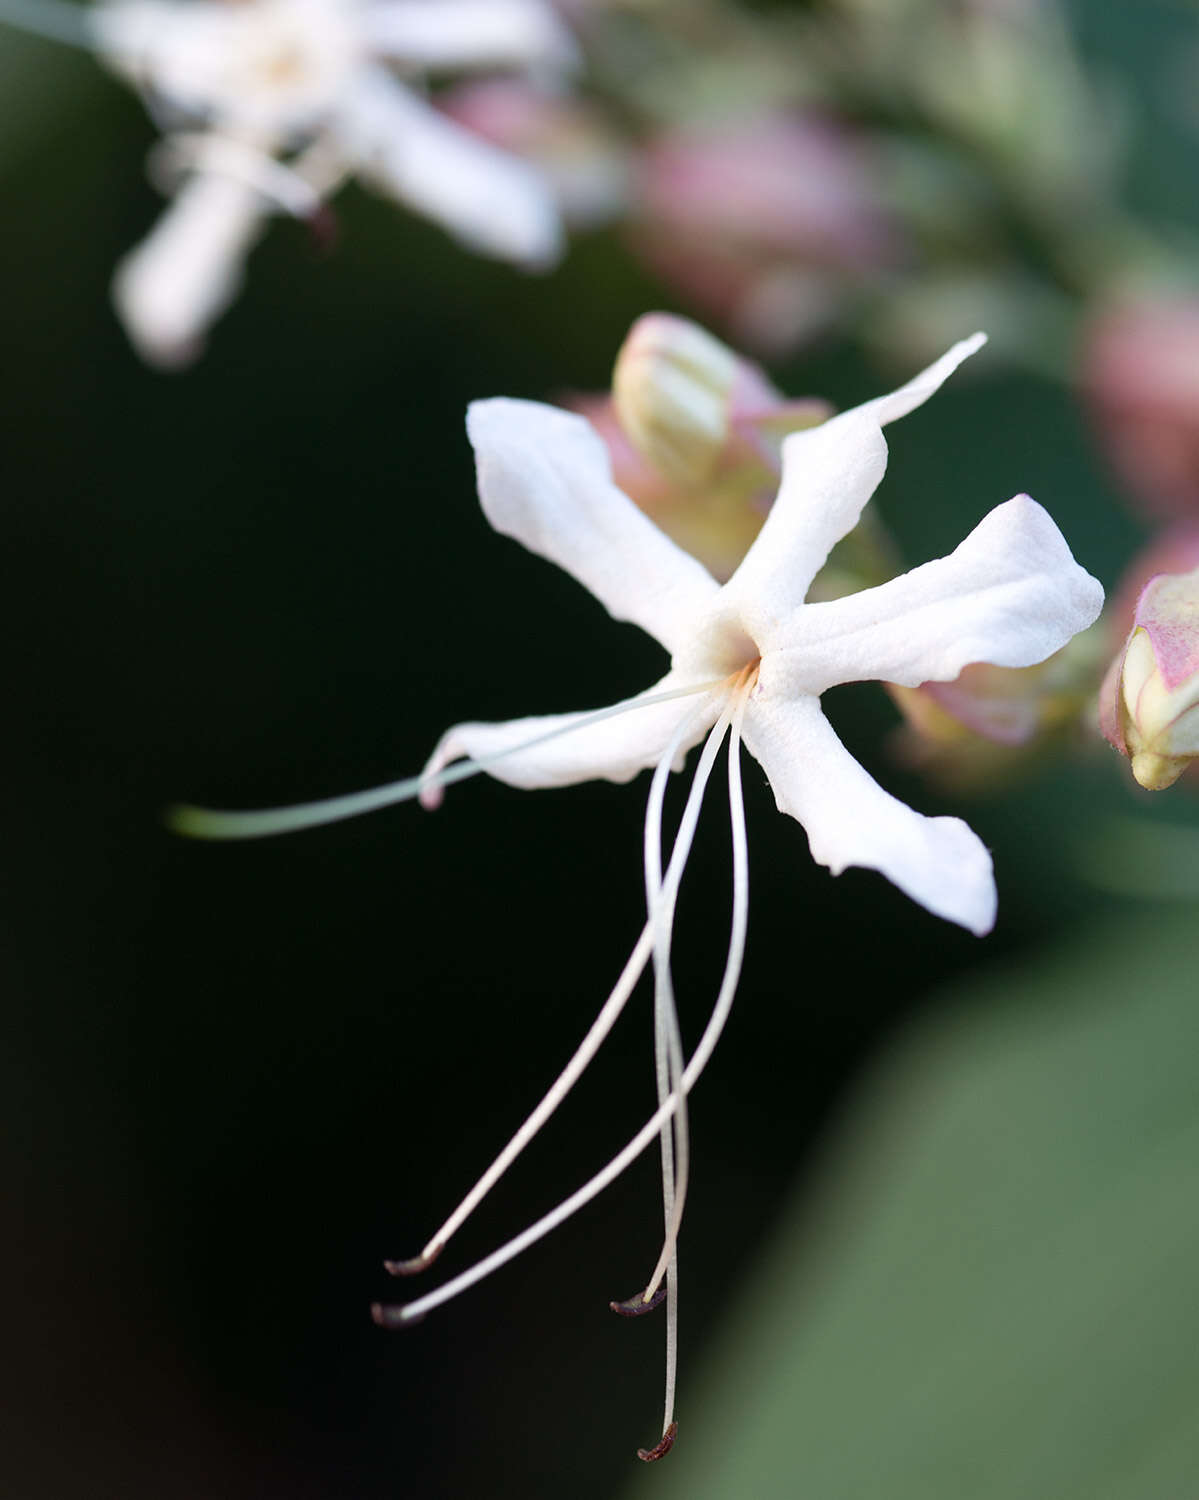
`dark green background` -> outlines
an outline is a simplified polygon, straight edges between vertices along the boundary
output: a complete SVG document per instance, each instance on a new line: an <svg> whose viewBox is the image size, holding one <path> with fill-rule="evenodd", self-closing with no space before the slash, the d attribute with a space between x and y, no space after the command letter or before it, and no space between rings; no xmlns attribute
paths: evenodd
<svg viewBox="0 0 1199 1500"><path fill-rule="evenodd" d="M449 722L604 704L644 685L661 667L654 643L615 623L573 581L490 532L477 510L461 415L471 397L601 388L628 323L670 297L635 267L615 234L579 242L557 274L539 281L462 254L435 230L352 188L338 200L339 245L323 256L299 225L274 225L202 364L171 378L138 365L107 307L110 267L160 211L141 164L153 136L137 103L83 57L0 35L4 319L0 587L5 655L4 897L0 912L0 1172L5 1183L0 1269L9 1302L0 1372L3 1492L16 1498L609 1496L630 1477L634 1447L657 1436L661 1326L612 1319L605 1302L635 1290L656 1254L660 1220L651 1158L550 1241L411 1333L386 1335L368 1321L369 1302L392 1291L380 1260L414 1253L553 1076L604 997L639 929L642 783L525 795L482 780L452 791L436 817L410 806L288 840L238 847L189 846L160 830L159 811L174 798L246 807L346 791L414 771ZM995 851L1002 916L984 943L939 922L863 871L829 879L747 762L752 888L749 955L733 1022L692 1106L694 1182L683 1246L683 1407L710 1329L851 1081L940 982L1044 944L1102 901L1070 874L1077 834L1129 796L1115 759L1099 749L1008 796L963 809L890 766L882 742L895 714L879 690L840 690L827 705L848 742L887 785L925 811L963 811ZM991 505L1027 489L1051 509L1084 563L1110 584L1138 532L1114 501L1069 393L989 366L985 355L927 410L895 428L882 508L912 562L950 549ZM606 1159L653 1107L649 1015L636 1002L585 1085L445 1258L451 1272L554 1203ZM714 794L679 909L676 971L687 1036L698 1036L723 958L729 895L727 836ZM783 388L848 404L909 372L874 370L836 344L775 371ZM1185 212L1187 139L1161 118L1145 123L1136 191L1160 211ZM1178 17L1164 11L1117 34L1094 10L1088 42L1148 92Z"/></svg>

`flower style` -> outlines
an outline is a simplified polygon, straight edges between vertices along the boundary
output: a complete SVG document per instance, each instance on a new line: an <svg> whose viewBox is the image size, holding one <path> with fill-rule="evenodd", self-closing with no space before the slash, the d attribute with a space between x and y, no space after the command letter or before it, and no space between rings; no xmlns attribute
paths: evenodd
<svg viewBox="0 0 1199 1500"><path fill-rule="evenodd" d="M652 958L659 1108L638 1134L597 1174L554 1210L479 1263L412 1303L374 1308L375 1320L388 1327L409 1325L521 1252L593 1198L657 1137L661 1147L665 1235L660 1257L643 1292L613 1309L633 1315L667 1302L667 1379L662 1441L641 1457L660 1458L672 1443L677 1334L676 1247L689 1170L684 1099L710 1058L732 1004L746 938L748 880L739 747L742 739L765 771L780 809L804 825L813 857L837 874L852 864L878 870L920 905L981 935L994 924L996 896L989 853L965 823L953 817L925 818L886 793L844 748L821 710L821 693L837 684L874 678L908 685L952 680L972 661L1019 668L1043 660L1096 618L1102 603L1101 586L1078 566L1049 515L1025 495L994 509L951 555L860 593L829 602L805 603L809 587L833 545L853 527L886 468L883 426L920 406L983 340L976 334L899 390L785 438L780 495L743 561L724 586L659 530L612 482L608 452L586 420L555 408L508 398L476 402L467 415L483 508L492 526L573 573L614 615L647 630L672 656L668 672L643 694L599 712L458 725L445 733L420 778L322 803L246 815L179 810L174 826L202 837L257 836L325 822L416 795L432 809L447 783L481 770L519 788L563 786L592 778L623 782L652 767L645 837L646 924L617 984L564 1071L503 1151L418 1257L387 1265L398 1276L426 1269L550 1116L599 1048ZM670 975L671 932L675 901L707 781L727 734L733 854L733 910L728 956L712 1015L691 1059L683 1059ZM667 777L702 740L703 750L664 874L661 847L663 800Z"/></svg>
<svg viewBox="0 0 1199 1500"><path fill-rule="evenodd" d="M197 355L206 329L234 298L245 258L273 211L311 216L351 172L439 223L467 246L536 270L551 265L561 253L561 222L550 185L534 168L456 124L395 75L395 68L414 80L423 70L520 68L560 75L576 61L573 42L544 0L142 0L106 0L91 13L93 35L103 60L139 88L168 132L154 160L160 176L186 179L155 229L119 264L114 281L115 304L135 346L152 363L179 366Z"/></svg>

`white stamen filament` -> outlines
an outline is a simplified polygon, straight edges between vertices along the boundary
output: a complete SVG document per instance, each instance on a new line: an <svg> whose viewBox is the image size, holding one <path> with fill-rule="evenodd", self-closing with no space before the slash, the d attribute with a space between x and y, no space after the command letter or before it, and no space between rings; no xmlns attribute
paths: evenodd
<svg viewBox="0 0 1199 1500"><path fill-rule="evenodd" d="M681 1223L686 1194L686 1171L681 1171L676 1185L674 1210L668 1221L666 1237L658 1261L642 1295L642 1300L647 1303L651 1300L666 1270ZM740 930L735 909L725 970L715 1009L723 1008L726 1015L738 980L745 938L745 913L741 913ZM729 753L731 761L740 743L740 728L747 699L753 684L752 679L738 689L734 703L725 718L733 723ZM734 839L736 835L736 820L740 815L741 799L740 762L735 766L737 807L734 811ZM671 1005L673 1009L673 989L668 968L672 926L665 933L666 982L670 987ZM737 872L737 850L734 842L734 878ZM741 820L741 835L744 840L744 824ZM734 767L730 764L730 777L734 776Z"/></svg>
<svg viewBox="0 0 1199 1500"><path fill-rule="evenodd" d="M410 1268L416 1269L434 1259L504 1173L546 1123L586 1069L621 1014L648 960L653 940L653 915L652 911L617 982L592 1025L561 1074L499 1155L437 1232L432 1237ZM654 778L664 766L667 773L680 749L705 711L703 705L693 713L684 716L659 761ZM690 845L681 828L672 853L664 888L668 892L676 892Z"/></svg>
<svg viewBox="0 0 1199 1500"><path fill-rule="evenodd" d="M683 1068L682 1047L670 973L670 946L679 882L664 889L661 868L661 841L665 787L674 757L668 754L659 761L651 783L645 823L644 854L647 913L653 936L655 1077L659 1110L678 1090ZM660 1128L660 1144L664 1222L667 1232L675 1214L676 1191L685 1196L689 1159L689 1141L685 1099ZM676 1254L670 1258L667 1285L666 1333L666 1387L664 1433L672 1421L678 1338L678 1267ZM730 720L726 709L710 735L704 751L714 759Z"/></svg>
<svg viewBox="0 0 1199 1500"><path fill-rule="evenodd" d="M645 848L647 899L654 915L655 1053L659 1107L679 1090L683 1069L681 1040L670 966L675 898L662 899L660 868L660 828L665 779L655 775L647 811ZM662 1250L641 1300L649 1305L664 1274L667 1280L665 1386L662 1432L665 1437L673 1425L678 1363L678 1241L689 1181L689 1136L685 1094L673 1115L674 1137L672 1142L667 1122L662 1128L663 1207L665 1232ZM750 683L738 683L732 706L726 709L717 728L720 732L733 720L729 757L739 757L740 726Z"/></svg>
<svg viewBox="0 0 1199 1500"><path fill-rule="evenodd" d="M94 44L86 8L59 0L0 0L0 22L44 39L93 51Z"/></svg>
<svg viewBox="0 0 1199 1500"><path fill-rule="evenodd" d="M207 840L249 840L326 825L419 797L423 790L449 785L487 771L509 756L519 754L563 735L618 715L673 700L705 693L724 685L720 679L640 698L591 713L492 756L461 761L432 775L421 774L358 792L306 803L252 811L215 810L187 804L173 805L166 813L167 826L177 834Z"/></svg>
<svg viewBox="0 0 1199 1500"><path fill-rule="evenodd" d="M728 1017L742 964L748 909L748 865L739 759L742 699L734 718L731 742L729 782L733 857L733 913L731 935L724 976L715 1006L693 1056L682 1074L681 1085L616 1156L570 1197L490 1255L424 1297L398 1308L378 1309L378 1316L390 1326L414 1321L485 1278L559 1226L598 1195L627 1169L658 1135L664 1121L668 1121L707 1066Z"/></svg>

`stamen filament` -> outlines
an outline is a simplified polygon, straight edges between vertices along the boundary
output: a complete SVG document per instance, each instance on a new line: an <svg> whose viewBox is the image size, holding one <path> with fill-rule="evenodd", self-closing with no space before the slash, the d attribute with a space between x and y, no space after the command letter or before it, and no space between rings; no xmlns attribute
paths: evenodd
<svg viewBox="0 0 1199 1500"><path fill-rule="evenodd" d="M679 1172L674 1194L673 1210L667 1216L666 1235L658 1261L643 1293L644 1300L649 1301L655 1294L661 1278L666 1272L681 1225L686 1196L687 1174L685 1168ZM741 725L752 682L751 678L739 687L732 708L726 713L725 722L732 721L729 750L730 760L730 792L732 796L732 779L735 774L737 809L741 804L741 789L739 757ZM737 914L735 909L726 966L716 1006L730 1005L739 975L745 939L745 920L748 911L743 913L740 934L737 933ZM671 1008L674 1013L673 990L669 972L669 949L672 927L666 931L664 960L665 984L669 987ZM734 894L736 898L737 852L734 844ZM735 972L732 979L732 991L725 995L735 957ZM744 823L741 815L741 834L744 841ZM675 1029L677 1035L677 1012L675 1012ZM739 813L734 810L734 825ZM655 965L658 961L658 953L655 949Z"/></svg>
<svg viewBox="0 0 1199 1500"><path fill-rule="evenodd" d="M723 685L721 679L627 701L580 717L569 724L533 738L496 755L460 762L431 775L418 775L354 793L284 807L245 811L207 809L189 804L176 804L167 810L164 821L172 831L183 836L211 840L249 840L326 825L419 797L422 791L449 785L487 771L510 755L518 754L566 734L627 712L681 698L706 693Z"/></svg>
<svg viewBox="0 0 1199 1500"><path fill-rule="evenodd" d="M743 956L748 903L748 866L741 789L739 757L730 753L730 802L733 824L733 928L723 982L715 1006L692 1059L683 1072L680 1086L615 1157L577 1191L496 1251L424 1297L405 1305L385 1307L377 1304L371 1309L374 1320L386 1327L406 1326L485 1278L573 1216L626 1170L658 1135L664 1121L668 1120L694 1085L712 1055L730 1011ZM735 719L737 745L739 750L739 719ZM697 766L694 796L701 771Z"/></svg>
<svg viewBox="0 0 1199 1500"><path fill-rule="evenodd" d="M653 930L655 1077L659 1109L677 1091L683 1069L682 1046L670 972L670 947L679 883L668 890L663 887L661 868L661 841L665 788L673 757L664 756L655 769L648 799L644 841L647 910ZM667 1230L674 1218L677 1191L685 1196L689 1162L689 1140L685 1099L660 1128L660 1146L664 1220ZM663 1431L672 1423L678 1339L678 1254L670 1257L666 1289L666 1392ZM726 710L709 736L703 753L713 764L730 718ZM647 1307L653 1300L653 1287L641 1299Z"/></svg>
<svg viewBox="0 0 1199 1500"><path fill-rule="evenodd" d="M653 915L652 911L614 988L578 1048L551 1088L468 1194L414 1260L384 1263L393 1274L406 1275L430 1265L453 1235L548 1120L593 1059L624 1008L648 960L653 940ZM655 778L664 766L668 772L680 747L694 730L697 721L705 710L701 708L683 717L663 752L655 772ZM673 849L664 889L668 892L677 891L691 842L681 826ZM688 829L693 832L696 819L692 819Z"/></svg>
<svg viewBox="0 0 1199 1500"><path fill-rule="evenodd" d="M667 1300L663 1432L664 1447L648 1452L638 1449L638 1456L649 1463L670 1449L677 1426L674 1415L678 1366L678 1241L689 1181L689 1136L685 1101L674 1114L674 1133L672 1141L669 1124L663 1124L661 1136L663 1184L664 1241L658 1261L640 1300L646 1309L661 1300L660 1282L665 1275ZM656 914L654 958L655 990L655 1053L659 1106L678 1088L682 1065L682 1046L670 967L675 900L660 901L660 827L664 782L655 777L647 812L645 852L648 903ZM735 717L737 730L730 742L730 755L739 755L739 732L748 690L747 673L741 673L732 705L721 715L720 732Z"/></svg>
<svg viewBox="0 0 1199 1500"><path fill-rule="evenodd" d="M733 908L729 947L722 982L709 1024L684 1075L685 1090L689 1090L709 1059L729 1014L742 967L748 920L748 859L740 762L741 727L752 680L739 692L733 711L729 747L729 776L733 877ZM678 1195L659 1260L643 1294L646 1299L652 1298L662 1275L668 1265L681 1225L683 1202Z"/></svg>

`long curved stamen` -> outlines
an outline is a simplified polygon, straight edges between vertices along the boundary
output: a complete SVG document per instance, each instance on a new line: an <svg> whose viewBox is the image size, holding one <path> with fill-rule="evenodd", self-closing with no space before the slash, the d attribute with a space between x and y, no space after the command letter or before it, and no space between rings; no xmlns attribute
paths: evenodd
<svg viewBox="0 0 1199 1500"><path fill-rule="evenodd" d="M95 43L89 24L89 17L85 8L59 0L0 0L0 22L44 39L94 52Z"/></svg>
<svg viewBox="0 0 1199 1500"><path fill-rule="evenodd" d="M654 1462L672 1447L677 1428L674 1413L678 1365L678 1240L687 1193L689 1174L689 1142L685 1098L674 1114L675 1134L673 1144L667 1136L668 1125L662 1127L664 1242L657 1264L640 1300L645 1311L661 1301L660 1282L665 1274L667 1307L664 1409L661 1441L654 1449L637 1451L644 1462ZM662 903L657 904L654 958L655 982L655 1051L660 1107L680 1085L682 1049L670 967L670 953L674 914L673 901L668 915ZM658 832L647 812L646 853L647 890L653 910L660 887L660 852ZM736 687L733 705L722 715L722 723L734 722L730 741L730 758L739 756L740 726L750 685L744 672ZM661 788L656 812L660 823Z"/></svg>
<svg viewBox="0 0 1199 1500"><path fill-rule="evenodd" d="M493 756L459 762L432 775L418 775L357 792L312 802L262 810L240 811L208 809L189 804L175 804L164 816L168 827L177 834L205 840L250 840L327 825L419 797L427 789L446 786L485 772L508 756L520 753L568 733L636 709L708 692L724 684L717 680L633 700L591 713Z"/></svg>
<svg viewBox="0 0 1199 1500"><path fill-rule="evenodd" d="M663 1123L668 1121L703 1068L694 1069L694 1061L683 1074L682 1085L655 1113L638 1134L604 1168L567 1199L500 1248L426 1296L401 1306L376 1305L371 1309L374 1320L385 1328L409 1325L495 1271L563 1223L621 1175L658 1135ZM719 748L718 727L708 737L696 771L688 801L683 813L671 863L664 886L681 877L698 818L699 804ZM719 1017L714 1013L696 1050L696 1060L707 1061L720 1033L712 1027ZM722 1028L727 1012L727 1005L718 1023ZM675 859L679 861L676 876Z"/></svg>
<svg viewBox="0 0 1199 1500"><path fill-rule="evenodd" d="M656 768L647 803L644 850L647 907L653 926L655 1073L659 1109L679 1090L683 1068L682 1046L670 968L670 951L678 888L664 891L661 872L661 830L668 765ZM660 1136L664 1227L667 1237L685 1198L689 1169L689 1137L685 1099L663 1123ZM667 1261L666 1384L663 1432L672 1424L678 1347L678 1275L677 1234L671 1240L672 1252ZM720 745L731 716L727 708L712 734L710 743ZM644 1292L642 1302L646 1310L654 1303L655 1285Z"/></svg>
<svg viewBox="0 0 1199 1500"><path fill-rule="evenodd" d="M653 916L652 911L614 988L579 1047L550 1089L503 1150L417 1257L410 1260L385 1262L391 1274L406 1275L426 1269L499 1179L546 1123L597 1053L624 1008L648 960L653 941ZM681 746L686 742L705 710L702 706L695 712L684 716L659 760L654 777L667 774ZM691 842L677 839L665 882L667 890L676 890Z"/></svg>
<svg viewBox="0 0 1199 1500"><path fill-rule="evenodd" d="M662 1277L666 1272L681 1225L686 1195L687 1178L685 1171L679 1173L675 1191L673 1212L668 1215L665 1240L660 1255L642 1296L647 1303L654 1297ZM742 912L739 933L737 922L737 851L734 845L734 895L735 907L725 971L717 1002L717 1008L731 1004L739 974L744 945L747 909ZM739 754L741 726L752 680L745 681L744 673L733 704L726 717L733 723L729 746L730 764L730 795L733 791L732 778L736 778L736 808L733 813L735 825L739 818L744 839L743 813L741 809L741 792ZM663 957L666 984L670 987L670 1002L673 1011L673 992L669 972L669 948L672 931L669 927L665 934L665 951Z"/></svg>

